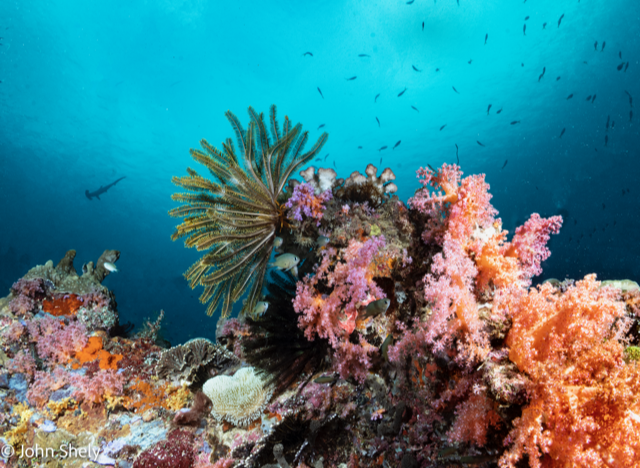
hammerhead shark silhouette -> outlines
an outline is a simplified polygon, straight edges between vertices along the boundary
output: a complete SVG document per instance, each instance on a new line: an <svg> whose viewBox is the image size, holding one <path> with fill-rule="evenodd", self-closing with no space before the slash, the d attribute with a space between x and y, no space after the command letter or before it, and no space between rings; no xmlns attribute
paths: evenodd
<svg viewBox="0 0 640 468"><path fill-rule="evenodd" d="M99 195L103 194L103 193L107 192L108 189L115 185L121 180L125 178L127 176L124 176L109 184L106 186L102 186L97 190L93 192L89 192L88 190L85 190L85 194L88 199L90 200L94 197L100 200Z"/></svg>

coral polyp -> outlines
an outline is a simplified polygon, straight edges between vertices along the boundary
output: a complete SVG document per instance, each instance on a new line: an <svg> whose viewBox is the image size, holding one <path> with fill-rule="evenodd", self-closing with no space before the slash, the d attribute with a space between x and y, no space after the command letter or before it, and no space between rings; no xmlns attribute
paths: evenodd
<svg viewBox="0 0 640 468"><path fill-rule="evenodd" d="M195 170L187 169L189 176L172 178L174 183L189 192L173 194L172 199L185 204L170 211L171 216L185 218L172 236L173 241L186 236L185 245L207 253L191 266L184 275L193 289L200 284L205 287L200 299L203 304L209 302L207 313L211 316L220 306L222 316L228 316L234 304L243 294L248 293L242 312L252 311L260 299L265 273L276 235L285 223L281 195L285 184L293 172L302 167L318 153L328 138L326 133L322 134L310 151L302 153L308 138L308 132L303 132L300 124L294 125L286 116L281 132L276 119L276 107L272 105L269 117L271 136L267 131L263 114L249 108L251 120L246 131L236 116L229 111L225 114L234 129L241 155L237 154L231 138L226 140L221 151L213 147L205 140L200 141L204 151L192 149L191 156L210 170L213 180L200 176Z"/></svg>

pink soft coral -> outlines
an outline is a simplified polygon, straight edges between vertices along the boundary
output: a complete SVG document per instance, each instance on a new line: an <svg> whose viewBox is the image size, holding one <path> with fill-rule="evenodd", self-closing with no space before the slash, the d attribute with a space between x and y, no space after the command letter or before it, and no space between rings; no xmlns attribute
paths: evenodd
<svg viewBox="0 0 640 468"><path fill-rule="evenodd" d="M323 204L332 199L332 191L328 190L318 195L314 194L314 189L312 185L308 183L303 183L296 186L291 197L284 206L289 209L288 213L288 217L297 221L303 221L303 214L307 217L316 220L316 225L320 226L320 221L323 216L325 208Z"/></svg>
<svg viewBox="0 0 640 468"><path fill-rule="evenodd" d="M94 403L99 403L103 401L106 396L117 396L122 394L123 390L123 386L125 381L123 375L114 370L101 370L89 377L85 375L73 375L69 378L76 389L74 396L82 400Z"/></svg>
<svg viewBox="0 0 640 468"><path fill-rule="evenodd" d="M618 300L618 292L608 287L601 287L592 274L561 295L548 283L512 299L508 306L514 324L507 337L507 343L510 347L510 359L532 380L528 391L530 402L516 422L508 440L514 445L500 460L501 467L514 467L526 452L529 457L529 463L534 468L542 466L541 456L555 464L565 466L640 466L640 402L637 397L640 392L640 368L634 363L624 362L624 334L628 326L623 302Z"/></svg>
<svg viewBox="0 0 640 468"><path fill-rule="evenodd" d="M73 321L66 325L60 320L49 317L43 317L45 318L32 320L27 323L31 341L36 343L36 347L39 357L43 359L53 359L60 363L65 363L72 358L75 353L82 350L86 345L88 340L86 327L79 322Z"/></svg>

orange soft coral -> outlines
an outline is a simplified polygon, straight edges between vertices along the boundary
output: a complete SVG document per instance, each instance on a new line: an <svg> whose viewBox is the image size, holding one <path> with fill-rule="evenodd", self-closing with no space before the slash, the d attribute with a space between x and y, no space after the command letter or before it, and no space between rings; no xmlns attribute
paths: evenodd
<svg viewBox="0 0 640 468"><path fill-rule="evenodd" d="M124 358L123 356L118 354L112 354L103 349L103 340L98 336L89 337L87 345L80 351L76 353L75 358L78 362L74 362L73 367L78 368L85 363L94 361L98 359L100 369L108 369L117 370L117 363Z"/></svg>
<svg viewBox="0 0 640 468"><path fill-rule="evenodd" d="M51 300L43 300L42 305L43 311L55 316L60 316L75 315L80 307L83 305L83 301L75 294L69 294L59 298L55 298Z"/></svg>
<svg viewBox="0 0 640 468"><path fill-rule="evenodd" d="M559 296L549 283L515 299L510 304L513 317L513 326L507 338L511 359L532 379L529 390L530 402L516 422L509 439L514 445L500 460L500 467L512 467L527 452L531 467L552 466L638 466L640 462L640 389L640 370L635 362L628 364L624 362L624 345L621 338L625 323L623 303L617 299L618 293L609 288L601 288L594 275L590 275Z"/></svg>

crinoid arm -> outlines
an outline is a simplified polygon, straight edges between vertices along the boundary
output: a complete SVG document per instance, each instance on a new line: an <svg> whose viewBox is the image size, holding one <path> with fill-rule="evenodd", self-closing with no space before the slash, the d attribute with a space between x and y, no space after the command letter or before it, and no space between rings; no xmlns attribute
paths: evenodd
<svg viewBox="0 0 640 468"><path fill-rule="evenodd" d="M270 136L262 114L249 107L250 122L245 130L236 116L228 110L226 116L235 132L238 154L231 138L222 143L222 150L216 149L205 140L201 141L202 150L194 149L190 151L193 158L209 170L212 180L200 175L189 167L186 176L173 178L172 182L187 192L173 194L172 199L183 204L169 211L170 216L184 218L172 236L173 241L185 237L185 246L207 252L185 272L185 276L192 288L200 285L205 288L200 298L202 303L209 303L207 310L208 316L220 309L222 316L229 316L234 303L247 294L242 313L253 311L262 294L265 274L275 238L282 225L282 211L277 200L290 176L316 156L328 138L324 132L310 151L304 153L303 149L308 139L308 132L302 132L302 125L293 125L286 116L281 131L276 118L275 104L269 114Z"/></svg>

